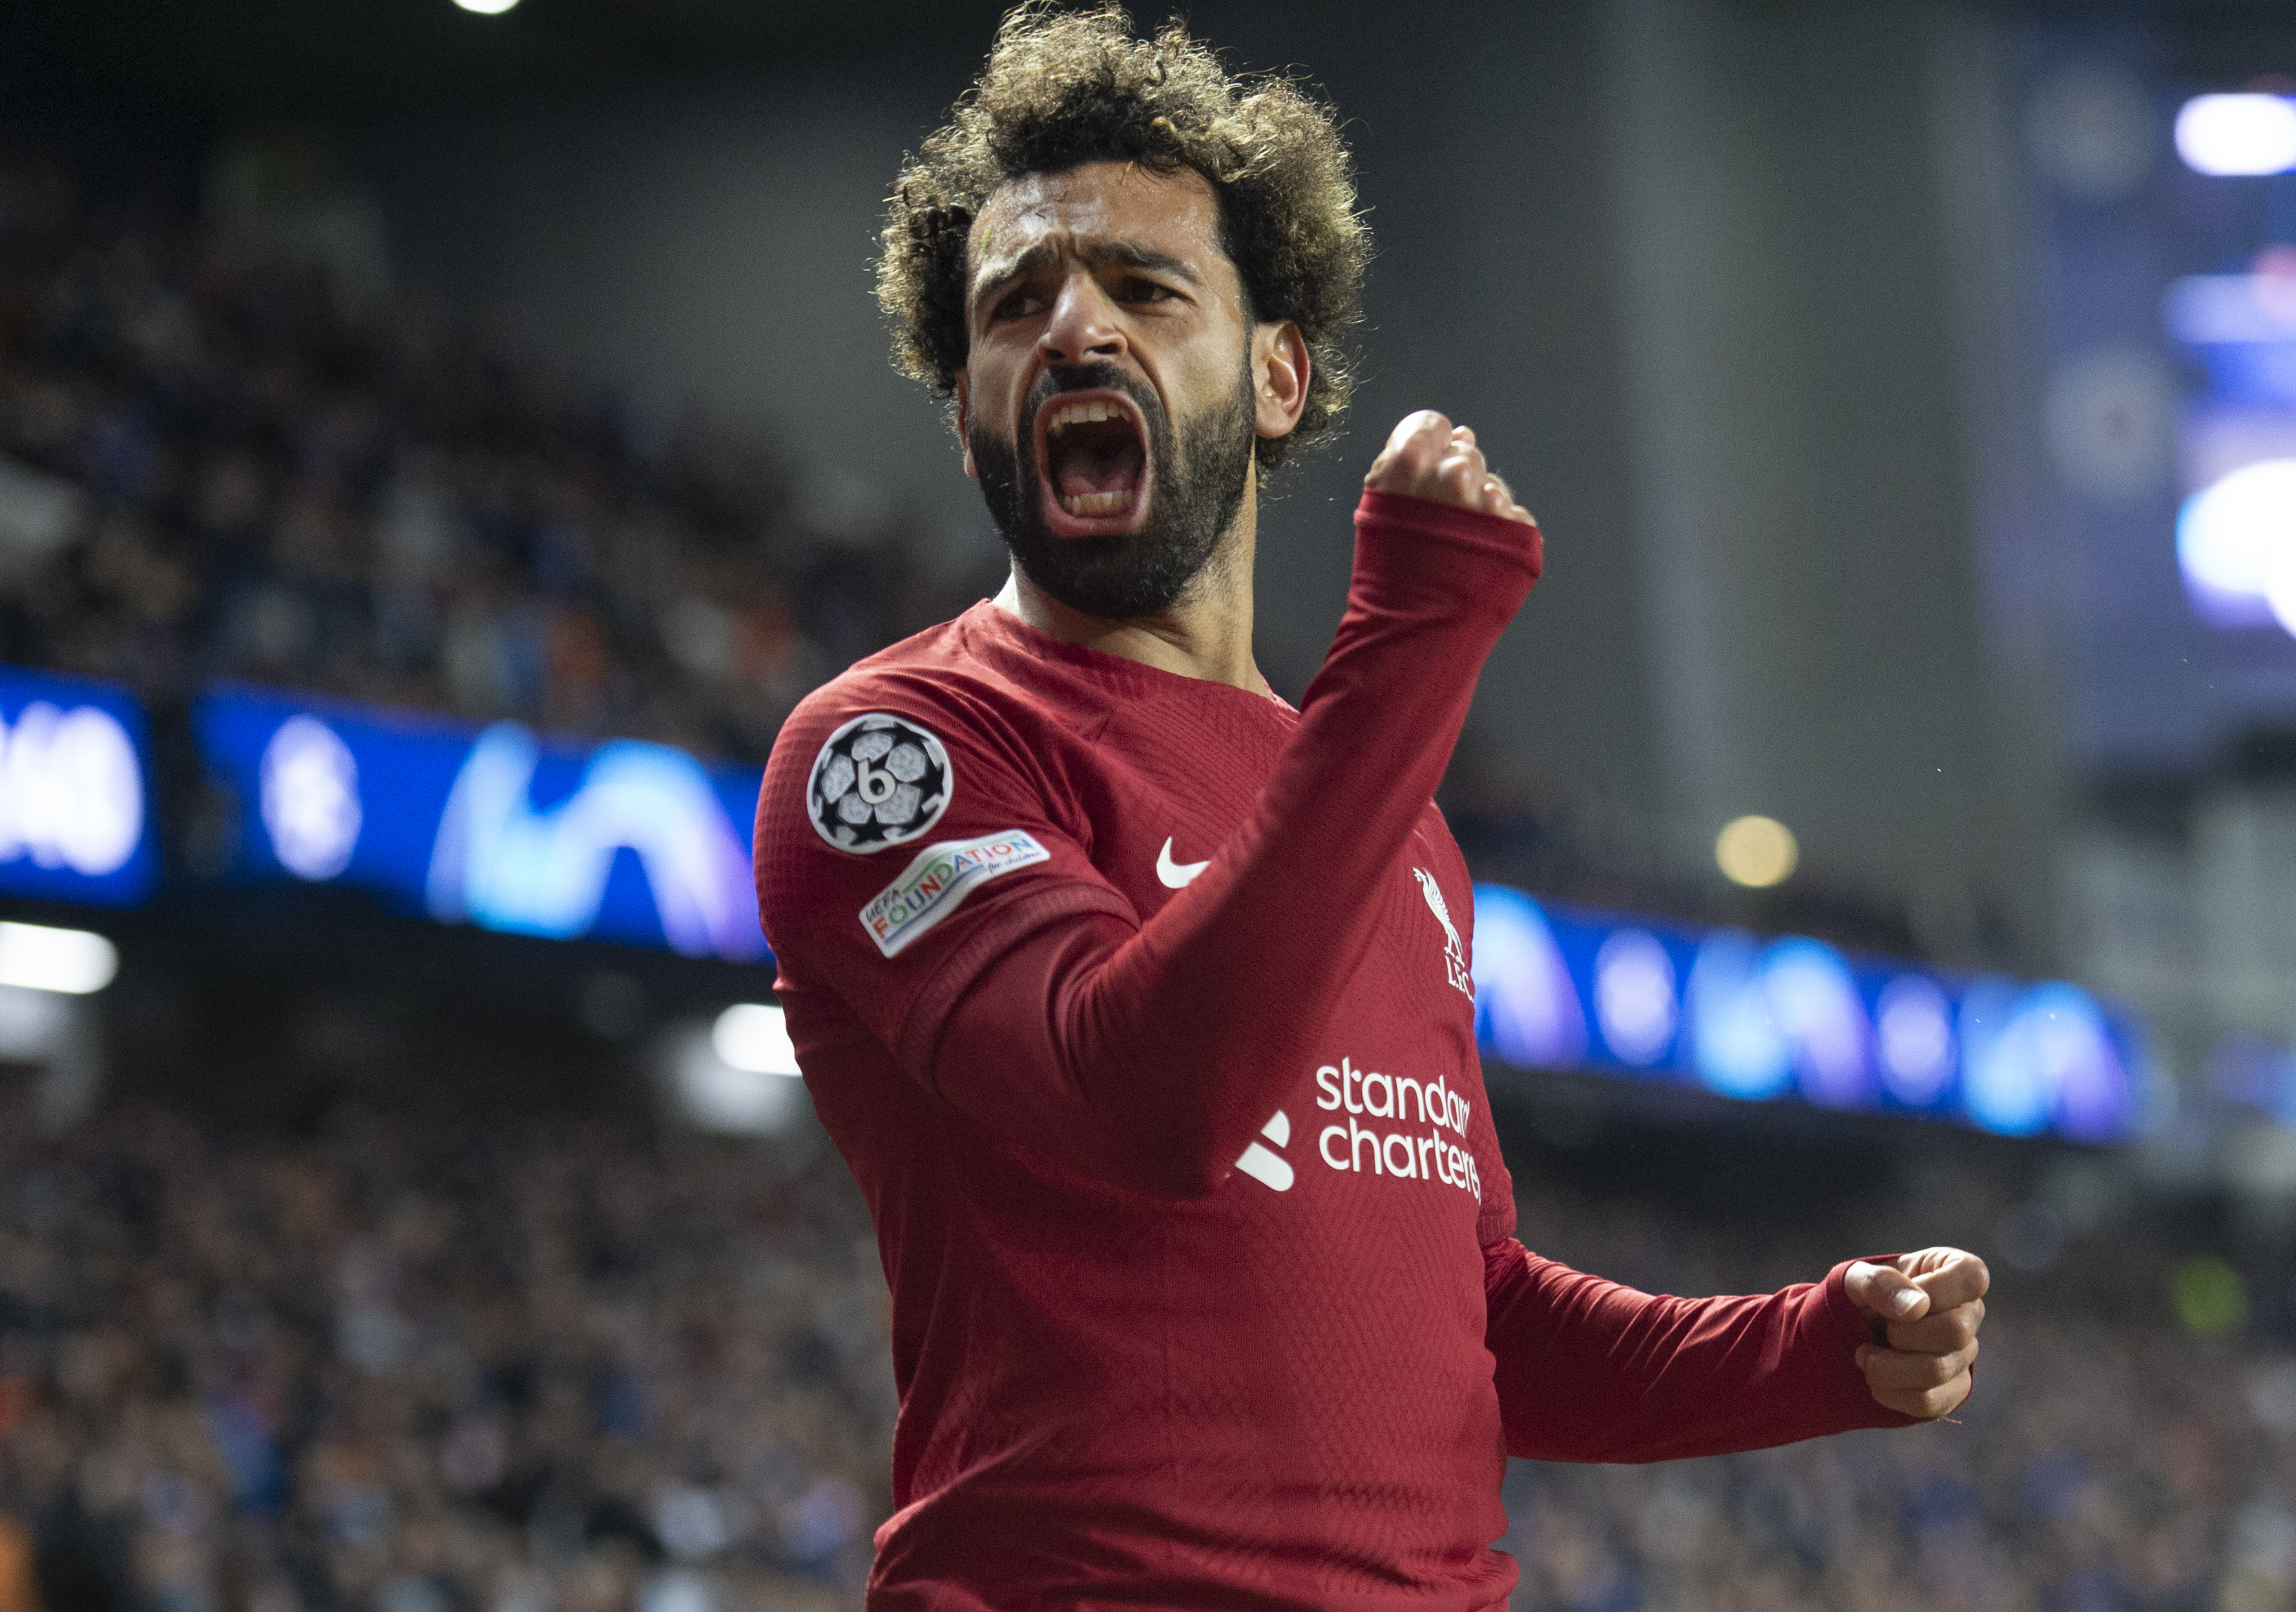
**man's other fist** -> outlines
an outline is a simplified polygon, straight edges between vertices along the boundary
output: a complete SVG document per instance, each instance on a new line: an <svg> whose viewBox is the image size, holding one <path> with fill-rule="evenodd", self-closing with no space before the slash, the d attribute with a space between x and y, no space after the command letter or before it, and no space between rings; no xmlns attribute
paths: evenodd
<svg viewBox="0 0 2296 1612"><path fill-rule="evenodd" d="M1422 497L1535 525L1534 517L1516 504L1505 483L1488 469L1471 429L1454 425L1439 412L1422 411L1406 417L1395 429L1365 479L1367 489Z"/></svg>
<svg viewBox="0 0 2296 1612"><path fill-rule="evenodd" d="M1950 1414L1968 1396L1990 1274L1976 1255L1948 1248L1934 1248L1882 1263L1859 1261L1851 1265L1845 1279L1848 1296L1887 1342L1860 1345L1855 1356L1877 1403L1907 1415L1930 1420Z"/></svg>

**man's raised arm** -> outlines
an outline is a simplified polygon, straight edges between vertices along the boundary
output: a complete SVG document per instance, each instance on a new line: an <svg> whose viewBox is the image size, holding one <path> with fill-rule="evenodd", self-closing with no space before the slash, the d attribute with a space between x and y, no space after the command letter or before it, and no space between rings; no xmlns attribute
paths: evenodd
<svg viewBox="0 0 2296 1612"><path fill-rule="evenodd" d="M1217 1185L1306 1064L1369 939L1377 904L1366 894L1392 867L1447 767L1484 659L1540 572L1539 532L1484 463L1471 432L1427 413L1403 421L1371 471L1359 512L1349 607L1274 777L1245 822L1188 889L1139 928L1102 912L1073 916L1026 938L978 980L948 1017L929 1064L967 1071L967 1090L936 1087L955 1106L995 1125L1025 1114L1027 1144L1056 1158L1149 1191L1197 1196Z"/></svg>

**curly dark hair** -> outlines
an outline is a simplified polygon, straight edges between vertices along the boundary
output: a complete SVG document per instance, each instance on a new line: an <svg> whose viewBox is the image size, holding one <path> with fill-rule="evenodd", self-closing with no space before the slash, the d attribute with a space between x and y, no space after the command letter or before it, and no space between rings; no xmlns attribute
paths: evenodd
<svg viewBox="0 0 2296 1612"><path fill-rule="evenodd" d="M1330 110L1281 78L1230 76L1211 51L1174 20L1150 40L1136 37L1129 16L1114 3L1071 13L1035 0L1006 14L980 78L898 177L890 194L877 279L879 302L892 323L896 367L948 398L967 360L966 248L972 220L996 188L1013 178L1104 160L1136 162L1162 175L1192 168L1211 184L1219 202L1223 248L1240 273L1251 319L1295 323L1309 348L1311 384L1292 437L1257 444L1261 469L1274 469L1292 441L1327 433L1341 415L1355 381L1352 345L1370 240L1357 208L1350 158Z"/></svg>

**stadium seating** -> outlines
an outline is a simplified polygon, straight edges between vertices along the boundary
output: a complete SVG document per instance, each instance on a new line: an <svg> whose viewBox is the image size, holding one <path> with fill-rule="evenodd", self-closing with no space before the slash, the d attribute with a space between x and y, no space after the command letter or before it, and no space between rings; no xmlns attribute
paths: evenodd
<svg viewBox="0 0 2296 1612"><path fill-rule="evenodd" d="M508 715L571 732L662 739L703 754L761 758L787 708L829 672L978 598L977 578L917 563L921 535L898 515L859 528L809 512L806 485L761 439L692 421L653 442L611 397L577 385L447 320L414 296L358 300L292 259L149 204L106 209L86 201L54 162L0 156L0 659L117 678L157 699L220 675L489 717Z"/></svg>
<svg viewBox="0 0 2296 1612"><path fill-rule="evenodd" d="M348 1117L316 1139L294 1140L127 1110L60 1143L31 1144L11 1116L0 1245L0 1512L32 1538L48 1612L137 1608L381 1608L383 1612L626 1608L640 1588L656 1610L847 1605L868 1561L868 1528L884 1515L892 1395L884 1291L862 1207L838 1159L672 1136L649 1141L571 1122L452 1127Z"/></svg>
<svg viewBox="0 0 2296 1612"><path fill-rule="evenodd" d="M885 1295L858 1196L832 1152L539 1118L450 1124L350 1113L305 1138L127 1109L44 1142L10 1115L0 1141L0 1514L35 1543L49 1612L115 1608L644 1608L676 1612L850 1605L887 1493L892 1403ZM2296 1525L2280 1488L2296 1438L2296 1354L2263 1334L2202 1338L2180 1329L2163 1297L2165 1251L2115 1240L2076 1244L2046 1278L2007 1272L1973 1397L1954 1424L1652 1469L1515 1467L1507 1488L1524 1607L1554 1610L2096 1608L2286 1605ZM1757 1289L1820 1268L1841 1250L1787 1225L1719 1227L1679 1208L1528 1187L1523 1235L1544 1251L1652 1288L1692 1293Z"/></svg>

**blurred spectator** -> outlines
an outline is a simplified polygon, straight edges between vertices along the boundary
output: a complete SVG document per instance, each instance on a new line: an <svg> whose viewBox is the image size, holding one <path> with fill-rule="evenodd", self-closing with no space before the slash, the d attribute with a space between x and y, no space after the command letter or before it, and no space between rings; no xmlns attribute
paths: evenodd
<svg viewBox="0 0 2296 1612"><path fill-rule="evenodd" d="M2166 1299L2175 1265L2161 1248L2117 1232L2079 1244L2044 1276L1999 1266L1977 1391L1953 1422L1891 1433L1866 1433L1743 1456L1642 1468L1513 1467L1507 1485L1512 1550L1524 1564L1515 1607L1549 1609L1830 1608L1905 1612L1968 1608L2077 1612L2286 1608L2296 1596L2296 1356L2285 1340L2200 1335L2179 1324ZM1840 1235L1733 1225L1628 1203L1596 1204L1537 1193L1521 1204L1524 1239L1556 1257L1659 1291L1760 1290L1819 1270L1839 1254Z"/></svg>
<svg viewBox="0 0 2296 1612"><path fill-rule="evenodd" d="M869 1530L884 1514L891 1406L886 1296L861 1206L835 1158L680 1137L645 1141L568 1122L430 1129L367 1119L304 1143L130 1112L69 1143L0 1142L0 1343L9 1429L0 1442L0 1611L18 1606L36 1547L41 1601L51 1612L126 1609L675 1608L678 1611L848 1604L867 1564Z"/></svg>
<svg viewBox="0 0 2296 1612"><path fill-rule="evenodd" d="M13 1518L0 1518L0 1612L38 1612L40 1605L33 1535L22 1523Z"/></svg>
<svg viewBox="0 0 2296 1612"><path fill-rule="evenodd" d="M123 679L153 695L180 692L213 675L234 676L598 734L651 736L708 752L761 757L795 700L852 659L961 610L996 581L915 563L930 535L896 520L828 533L809 529L792 472L755 439L695 427L657 452L642 450L611 405L458 331L413 296L348 298L318 273L198 221L96 220L56 165L20 154L0 166L0 657Z"/></svg>

